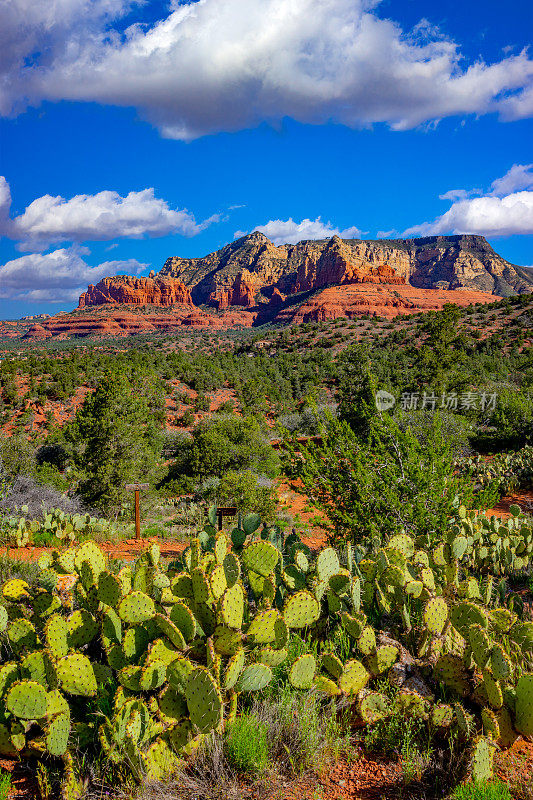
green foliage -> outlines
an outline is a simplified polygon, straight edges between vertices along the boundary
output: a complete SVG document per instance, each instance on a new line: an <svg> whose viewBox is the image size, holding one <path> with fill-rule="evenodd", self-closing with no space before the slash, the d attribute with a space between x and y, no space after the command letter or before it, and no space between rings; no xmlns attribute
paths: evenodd
<svg viewBox="0 0 533 800"><path fill-rule="evenodd" d="M266 771L268 764L268 751L267 726L252 713L245 712L241 715L230 725L226 735L225 745L229 762L237 771L259 776Z"/></svg>
<svg viewBox="0 0 533 800"><path fill-rule="evenodd" d="M234 503L239 513L244 514L254 511L259 514L262 520L268 523L274 519L277 505L277 495L274 486L261 486L257 475L248 470L243 472L230 471L224 474L218 486L217 493L220 505Z"/></svg>
<svg viewBox="0 0 533 800"><path fill-rule="evenodd" d="M512 796L507 785L497 779L493 781L485 781L481 783L469 783L456 787L452 795L453 800L512 800Z"/></svg>
<svg viewBox="0 0 533 800"><path fill-rule="evenodd" d="M421 331L424 341L422 347L413 347L409 352L419 376L419 382L410 388L414 391L419 391L421 385L428 386L438 393L445 391L451 387L457 388L465 384L464 374L461 368L465 361L464 344L463 336L459 335L457 324L462 314L461 308L452 304L445 304L441 310L427 313L421 326Z"/></svg>
<svg viewBox="0 0 533 800"><path fill-rule="evenodd" d="M516 448L533 444L533 404L531 400L530 391L518 391L514 388L499 391L496 406L491 412L486 414L483 420L488 429L480 438L483 445L495 450Z"/></svg>
<svg viewBox="0 0 533 800"><path fill-rule="evenodd" d="M124 483L144 481L154 474L162 444L161 430L162 416L162 402L155 386L149 378L136 381L127 378L123 373L109 372L101 379L95 392L89 395L67 431L67 437L75 448L74 459L81 476L79 488L81 495L89 505L116 511L126 496Z"/></svg>
<svg viewBox="0 0 533 800"><path fill-rule="evenodd" d="M0 773L0 800L8 800L9 795L11 786L11 777L10 773L4 772L3 769Z"/></svg>
<svg viewBox="0 0 533 800"><path fill-rule="evenodd" d="M530 444L515 452L496 454L488 460L479 456L458 463L458 467L466 474L470 473L472 480L476 481L476 494L492 485L496 487L499 495L511 494L519 488L530 485L533 475L533 448Z"/></svg>
<svg viewBox="0 0 533 800"><path fill-rule="evenodd" d="M199 479L214 476L222 476L229 471L240 472L244 470L252 470L269 475L275 475L278 468L278 457L267 441L258 422L252 417L240 417L229 415L202 421L194 428L192 441L182 443L176 453L176 463L168 474L170 479L182 474Z"/></svg>
<svg viewBox="0 0 533 800"><path fill-rule="evenodd" d="M443 432L439 418L436 414L423 442L408 429L403 430L386 414L373 420L367 442L361 442L347 423L329 414L322 428L323 444L303 446L290 443L288 470L291 477L300 481L294 489L308 495L310 502L328 518L327 529L331 537L349 539L354 542L361 542L377 536L383 540L401 528L416 535L425 533L435 536L443 530L460 497L468 502L472 496L473 486L467 478L454 475L454 453Z"/></svg>

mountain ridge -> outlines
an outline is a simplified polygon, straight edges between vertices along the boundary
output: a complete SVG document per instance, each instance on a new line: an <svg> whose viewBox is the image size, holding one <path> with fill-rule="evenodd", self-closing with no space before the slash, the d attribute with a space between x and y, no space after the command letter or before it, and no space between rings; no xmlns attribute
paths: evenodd
<svg viewBox="0 0 533 800"><path fill-rule="evenodd" d="M533 274L501 257L482 236L467 234L401 239L342 239L338 236L320 240L303 240L295 244L274 245L262 232L253 232L205 256L197 258L169 257L157 276L178 278L189 288L194 303L223 307L230 305L252 305L252 301L267 302L275 289L285 295L347 283L372 282L403 282L418 288L435 289L468 289L504 296L533 290ZM387 269L389 280L374 280L372 272ZM231 302L236 289L237 302Z"/></svg>

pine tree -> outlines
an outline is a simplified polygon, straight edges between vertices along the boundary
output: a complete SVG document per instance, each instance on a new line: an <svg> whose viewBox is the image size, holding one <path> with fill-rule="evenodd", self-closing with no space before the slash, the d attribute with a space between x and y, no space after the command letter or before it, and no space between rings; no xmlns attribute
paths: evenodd
<svg viewBox="0 0 533 800"><path fill-rule="evenodd" d="M130 482L148 482L155 469L162 445L162 401L153 381L149 376L134 380L120 372L108 372L101 379L94 393L89 395L77 415L69 432L69 437L76 447L75 462L81 474L79 490L83 498L88 504L109 511L117 511L126 496L124 484Z"/></svg>

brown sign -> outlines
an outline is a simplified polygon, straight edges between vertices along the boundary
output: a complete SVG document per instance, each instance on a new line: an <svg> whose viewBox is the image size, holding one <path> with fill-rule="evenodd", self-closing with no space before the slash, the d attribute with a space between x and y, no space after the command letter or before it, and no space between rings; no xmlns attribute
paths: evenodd
<svg viewBox="0 0 533 800"><path fill-rule="evenodd" d="M127 490L135 491L148 490L149 488L149 484L126 484L124 488Z"/></svg>

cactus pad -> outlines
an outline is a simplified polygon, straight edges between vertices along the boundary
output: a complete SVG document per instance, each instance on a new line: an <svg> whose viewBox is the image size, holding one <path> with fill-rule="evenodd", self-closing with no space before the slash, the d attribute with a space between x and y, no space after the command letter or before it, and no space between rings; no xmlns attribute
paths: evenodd
<svg viewBox="0 0 533 800"><path fill-rule="evenodd" d="M29 584L25 581L18 579L13 579L8 581L3 585L2 592L5 599L12 602L18 602L30 598L29 590Z"/></svg>
<svg viewBox="0 0 533 800"><path fill-rule="evenodd" d="M332 547L328 547L319 552L316 561L316 572L318 577L321 582L329 582L330 578L339 572L340 566L338 555Z"/></svg>
<svg viewBox="0 0 533 800"><path fill-rule="evenodd" d="M233 656L242 646L242 636L241 632L227 627L223 625L218 625L215 629L213 636L213 645L216 652L226 656Z"/></svg>
<svg viewBox="0 0 533 800"><path fill-rule="evenodd" d="M165 681L167 666L162 660L155 659L146 664L146 666L142 668L139 680L139 684L142 691L149 691L157 689L161 687Z"/></svg>
<svg viewBox="0 0 533 800"><path fill-rule="evenodd" d="M141 667L133 665L129 665L121 669L118 673L117 677L122 686L131 691L136 692L141 691L140 683L140 679L142 671Z"/></svg>
<svg viewBox="0 0 533 800"><path fill-rule="evenodd" d="M333 653L323 653L321 660L321 665L331 676L337 680L339 679L343 672L343 665L340 659Z"/></svg>
<svg viewBox="0 0 533 800"><path fill-rule="evenodd" d="M202 568L199 566L194 568L191 574L194 600L198 603L203 603L208 601L210 597L210 587L206 576Z"/></svg>
<svg viewBox="0 0 533 800"><path fill-rule="evenodd" d="M246 546L243 551L242 556L242 560L244 565L247 569L257 573L263 577L267 577L273 573L279 559L280 554L276 547L269 542L265 541L256 541Z"/></svg>
<svg viewBox="0 0 533 800"><path fill-rule="evenodd" d="M490 656L490 665L494 678L499 681L505 682L510 678L512 670L512 666L510 658L505 652L503 648L500 644L496 644L492 649Z"/></svg>
<svg viewBox="0 0 533 800"><path fill-rule="evenodd" d="M341 690L336 682L323 675L319 675L315 677L313 683L314 687L319 691L331 697L341 694Z"/></svg>
<svg viewBox="0 0 533 800"><path fill-rule="evenodd" d="M477 624L486 629L488 626L488 617L480 607L470 602L464 601L453 606L450 612L451 623L464 638L468 638L468 633L471 626Z"/></svg>
<svg viewBox="0 0 533 800"><path fill-rule="evenodd" d="M184 603L176 602L172 607L169 616L171 620L181 632L186 642L192 641L196 634L196 621L190 609Z"/></svg>
<svg viewBox="0 0 533 800"><path fill-rule="evenodd" d="M275 609L271 609L264 611L260 611L251 622L247 631L247 638L250 643L254 645L261 644L270 644L276 641L276 627L280 620L280 613Z"/></svg>
<svg viewBox="0 0 533 800"><path fill-rule="evenodd" d="M423 617L426 628L435 636L441 636L448 618L448 606L445 600L439 597L429 599L424 609Z"/></svg>
<svg viewBox="0 0 533 800"><path fill-rule="evenodd" d="M44 651L35 651L25 656L22 661L20 667L21 677L38 683L45 688L48 688L46 665Z"/></svg>
<svg viewBox="0 0 533 800"><path fill-rule="evenodd" d="M145 629L139 625L128 628L125 632L122 639L122 652L127 663L132 663L137 661L145 652L149 642L149 638Z"/></svg>
<svg viewBox="0 0 533 800"><path fill-rule="evenodd" d="M366 662L373 674L378 675L390 669L396 661L399 653L398 648L392 645L387 645L378 648L376 653L367 657Z"/></svg>
<svg viewBox="0 0 533 800"><path fill-rule="evenodd" d="M242 625L244 606L244 596L241 584L237 583L227 589L222 598L220 608L221 619L224 624L231 628L240 629Z"/></svg>
<svg viewBox="0 0 533 800"><path fill-rule="evenodd" d="M361 701L359 705L359 713L364 722L368 724L372 724L383 718L389 714L391 709L390 702L386 696L378 692L369 692Z"/></svg>
<svg viewBox="0 0 533 800"><path fill-rule="evenodd" d="M218 727L222 721L222 712L223 708L222 699L214 679L208 670L201 667L195 667L185 681L185 696L191 721L198 728L201 733L208 733Z"/></svg>
<svg viewBox="0 0 533 800"><path fill-rule="evenodd" d="M104 569L98 576L98 600L108 606L114 607L117 606L123 595L123 583L119 577Z"/></svg>
<svg viewBox="0 0 533 800"><path fill-rule="evenodd" d="M491 737L494 741L498 741L500 737L500 733L498 721L495 712L488 708L482 708L481 715L483 725L483 729L486 735Z"/></svg>
<svg viewBox="0 0 533 800"><path fill-rule="evenodd" d="M230 588L238 582L241 575L240 562L237 556L233 553L229 552L225 556L222 563L228 587Z"/></svg>
<svg viewBox="0 0 533 800"><path fill-rule="evenodd" d="M480 670L484 669L490 656L491 650L491 643L485 630L480 624L473 624L468 631L468 641L470 645L474 659Z"/></svg>
<svg viewBox="0 0 533 800"><path fill-rule="evenodd" d="M18 654L24 650L33 650L37 645L37 636L35 628L31 622L25 618L21 618L14 621L10 624L7 631L7 635L14 652Z"/></svg>
<svg viewBox="0 0 533 800"><path fill-rule="evenodd" d="M23 680L13 684L7 693L5 700L7 710L16 717L23 719L38 719L44 717L47 711L47 692L39 683L27 680Z"/></svg>
<svg viewBox="0 0 533 800"><path fill-rule="evenodd" d="M74 559L74 566L79 573L81 572L84 562L90 563L91 572L97 579L101 572L105 570L106 566L106 560L105 556L95 543L91 541L87 541L77 549Z"/></svg>
<svg viewBox="0 0 533 800"><path fill-rule="evenodd" d="M444 683L461 696L466 696L470 690L467 674L461 658L452 654L440 655L434 667L434 673L435 679Z"/></svg>
<svg viewBox="0 0 533 800"><path fill-rule="evenodd" d="M289 597L284 606L283 615L288 628L297 629L306 627L311 625L318 620L320 613L320 606L316 599L309 592L302 590Z"/></svg>
<svg viewBox="0 0 533 800"><path fill-rule="evenodd" d="M48 620L45 626L44 631L45 638L49 651L54 658L59 658L67 655L68 651L68 626L64 619L57 614L53 614Z"/></svg>
<svg viewBox="0 0 533 800"><path fill-rule="evenodd" d="M480 736L474 740L472 749L471 766L471 771L472 777L475 783L479 783L489 781L493 775L494 744L487 738Z"/></svg>
<svg viewBox="0 0 533 800"><path fill-rule="evenodd" d="M209 575L209 583L212 595L218 601L228 587L225 573L223 567L218 563L211 571Z"/></svg>
<svg viewBox="0 0 533 800"><path fill-rule="evenodd" d="M178 720L187 715L187 705L183 695L167 685L162 691L158 698L158 707L161 715L169 720Z"/></svg>
<svg viewBox="0 0 533 800"><path fill-rule="evenodd" d="M171 592L177 597L183 599L193 599L193 586L191 577L185 573L180 573L174 577L171 582Z"/></svg>
<svg viewBox="0 0 533 800"><path fill-rule="evenodd" d="M430 715L430 721L433 726L437 728L448 728L451 724L453 720L453 710L451 706L444 704L438 704L433 706Z"/></svg>
<svg viewBox="0 0 533 800"><path fill-rule="evenodd" d="M98 623L90 612L84 609L80 609L73 612L67 619L68 633L68 643L71 648L79 648L91 642L97 634L99 629Z"/></svg>
<svg viewBox="0 0 533 800"><path fill-rule="evenodd" d="M291 685L297 689L310 689L316 672L316 662L314 656L310 654L305 654L296 659L291 668L288 678Z"/></svg>
<svg viewBox="0 0 533 800"><path fill-rule="evenodd" d="M516 688L516 720L515 724L518 731L524 735L529 737L533 736L533 673L529 673L521 676L518 680Z"/></svg>
<svg viewBox="0 0 533 800"><path fill-rule="evenodd" d="M363 629L363 630L357 642L357 645L360 651L365 655L369 655L373 653L376 649L376 639L374 631L372 627L368 626Z"/></svg>
<svg viewBox="0 0 533 800"><path fill-rule="evenodd" d="M169 618L162 614L158 613L152 618L159 628L176 648L179 650L185 650L187 646L185 639L179 627L172 622Z"/></svg>
<svg viewBox="0 0 533 800"><path fill-rule="evenodd" d="M155 606L153 600L147 595L140 591L132 591L119 603L118 611L120 618L129 625L133 625L145 622L151 619L155 614Z"/></svg>
<svg viewBox="0 0 533 800"><path fill-rule="evenodd" d="M256 661L263 663L272 668L274 668L280 665L286 660L288 653L287 649L284 648L276 649L268 645L255 652L256 657Z"/></svg>
<svg viewBox="0 0 533 800"><path fill-rule="evenodd" d="M189 677L195 668L193 664L188 658L178 657L167 668L167 676L170 686L180 692L185 693L186 684Z"/></svg>
<svg viewBox="0 0 533 800"><path fill-rule="evenodd" d="M357 639L360 637L366 623L366 617L362 612L355 616L350 615L346 612L341 612L340 617L342 624L346 631L352 638Z"/></svg>
<svg viewBox="0 0 533 800"><path fill-rule="evenodd" d="M235 685L245 665L245 654L244 649L239 649L229 660L224 675L223 683L226 690L232 689Z"/></svg>
<svg viewBox="0 0 533 800"><path fill-rule="evenodd" d="M388 546L389 548L399 550L406 559L412 558L415 552L415 547L414 540L409 536L405 534L399 534L392 537L389 541Z"/></svg>
<svg viewBox="0 0 533 800"><path fill-rule="evenodd" d="M345 664L343 672L339 679L339 688L346 694L352 694L357 695L364 687L370 678L369 674L363 665L358 660L350 660Z"/></svg>
<svg viewBox="0 0 533 800"><path fill-rule="evenodd" d="M94 696L97 690L97 686L93 668L88 658L80 654L72 654L60 659L56 667L58 680L62 690L70 694L88 697Z"/></svg>
<svg viewBox="0 0 533 800"><path fill-rule="evenodd" d="M238 691L257 691L266 687L272 679L272 671L269 666L261 663L247 665L239 677L236 687Z"/></svg>
<svg viewBox="0 0 533 800"><path fill-rule="evenodd" d="M495 709L501 708L503 704L503 694L499 682L495 679L490 670L487 668L483 670L483 687L486 693L490 705Z"/></svg>
<svg viewBox="0 0 533 800"><path fill-rule="evenodd" d="M64 755L67 749L69 737L71 729L70 712L64 712L57 714L47 727L45 737L46 747L50 755L58 757Z"/></svg>

